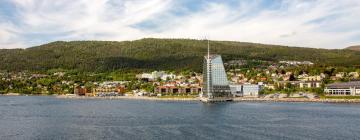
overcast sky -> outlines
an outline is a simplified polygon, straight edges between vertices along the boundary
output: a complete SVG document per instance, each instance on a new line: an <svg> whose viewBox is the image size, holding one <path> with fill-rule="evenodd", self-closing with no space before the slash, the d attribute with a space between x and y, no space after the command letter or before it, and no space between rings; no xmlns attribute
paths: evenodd
<svg viewBox="0 0 360 140"><path fill-rule="evenodd" d="M360 0L0 0L0 48L24 48L60 40L109 40L118 41L139 39L148 37L163 38L184 38L201 39L207 37L213 40L226 40L294 46L321 48L342 48L352 45L360 44Z"/></svg>

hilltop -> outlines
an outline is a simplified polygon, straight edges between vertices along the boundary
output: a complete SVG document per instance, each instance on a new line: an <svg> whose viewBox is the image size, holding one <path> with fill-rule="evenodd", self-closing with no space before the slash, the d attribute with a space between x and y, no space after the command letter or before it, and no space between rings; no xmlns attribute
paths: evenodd
<svg viewBox="0 0 360 140"><path fill-rule="evenodd" d="M344 49L351 50L360 51L360 45L355 45L357 46L351 46Z"/></svg>
<svg viewBox="0 0 360 140"><path fill-rule="evenodd" d="M133 41L124 41L120 42L114 41L72 41L68 42L60 41L50 43L25 49L0 49L0 70L28 70L35 71L53 69L59 68L64 69L74 69L88 71L108 71L120 69L139 69L162 70L172 70L187 69L199 71L202 69L203 55L206 54L207 44L205 40L177 39L158 39L149 38ZM248 60L253 59L271 61L289 60L304 61L311 61L316 64L345 66L360 65L360 52L356 52L349 50L334 50L281 46L240 42L226 41L211 41L211 49L212 53L217 53L222 55L224 60L243 59Z"/></svg>

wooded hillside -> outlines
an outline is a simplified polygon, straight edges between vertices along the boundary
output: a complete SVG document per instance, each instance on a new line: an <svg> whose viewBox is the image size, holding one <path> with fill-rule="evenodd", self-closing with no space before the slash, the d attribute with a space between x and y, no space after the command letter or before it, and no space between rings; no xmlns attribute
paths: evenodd
<svg viewBox="0 0 360 140"><path fill-rule="evenodd" d="M177 39L155 39L150 38L133 41L125 41L121 42L109 41L73 41L69 42L59 41L25 49L0 49L0 69L12 71L17 70L30 70L35 71L59 68L64 69L74 69L88 71L109 71L117 69L138 69L165 70L188 69L197 71L201 70L203 57L206 53L207 49L207 42L203 40ZM286 60L312 61L317 64L347 66L356 65L360 65L360 52L348 50L333 50L280 46L238 42L224 41L211 41L210 44L212 53L222 54L224 61L235 59L253 59L273 61Z"/></svg>

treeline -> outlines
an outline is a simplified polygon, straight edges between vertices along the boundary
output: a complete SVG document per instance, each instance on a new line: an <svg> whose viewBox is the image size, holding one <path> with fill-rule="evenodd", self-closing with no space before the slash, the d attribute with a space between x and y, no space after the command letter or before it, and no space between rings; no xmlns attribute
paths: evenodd
<svg viewBox="0 0 360 140"><path fill-rule="evenodd" d="M45 71L51 69L74 69L84 71L107 71L133 69L162 70L186 70L201 71L203 58L207 50L207 42L203 40L179 39L156 39L148 38L139 40L118 42L112 41L73 41L69 42L59 41L25 49L0 49L0 70L17 71L27 70L34 71ZM360 52L348 50L334 50L291 47L238 42L224 41L210 41L211 53L222 54L224 61L240 59L249 60L260 60L273 61L286 60L311 61L317 64L337 66L358 66L360 63Z"/></svg>

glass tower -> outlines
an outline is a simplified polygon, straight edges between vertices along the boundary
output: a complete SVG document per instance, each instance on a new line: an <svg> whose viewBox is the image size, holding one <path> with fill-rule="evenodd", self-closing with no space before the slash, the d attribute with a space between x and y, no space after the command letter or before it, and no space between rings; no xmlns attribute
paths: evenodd
<svg viewBox="0 0 360 140"><path fill-rule="evenodd" d="M228 98L232 97L232 96L227 78L225 70L222 59L220 55L208 55L209 56L205 56L203 67L203 92L202 97L205 98L212 99L216 99L217 97Z"/></svg>

